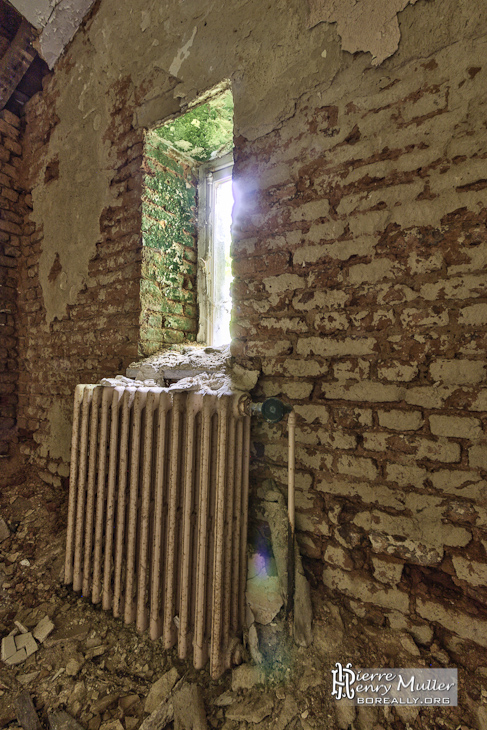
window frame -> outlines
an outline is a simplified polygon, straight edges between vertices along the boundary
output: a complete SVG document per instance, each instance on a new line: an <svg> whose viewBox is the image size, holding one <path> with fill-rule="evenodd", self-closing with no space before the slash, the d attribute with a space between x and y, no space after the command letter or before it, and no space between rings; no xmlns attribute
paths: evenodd
<svg viewBox="0 0 487 730"><path fill-rule="evenodd" d="M198 258L197 279L197 298L199 309L199 318L197 340L210 346L214 345L214 339L217 303L215 295L217 275L214 229L215 205L215 183L233 180L233 151L223 156L205 163L198 168L198 197L197 254Z"/></svg>

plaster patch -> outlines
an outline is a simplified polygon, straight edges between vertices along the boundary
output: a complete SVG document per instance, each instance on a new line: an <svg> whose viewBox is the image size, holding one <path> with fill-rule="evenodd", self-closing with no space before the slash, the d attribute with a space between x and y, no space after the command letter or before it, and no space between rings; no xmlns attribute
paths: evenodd
<svg viewBox="0 0 487 730"><path fill-rule="evenodd" d="M310 14L308 26L311 28L322 22L336 23L338 33L342 39L342 49L351 53L363 51L372 53L372 63L375 67L380 64L398 49L400 38L400 31L397 16L408 4L415 4L417 0L361 0L325 0L309 0Z"/></svg>
<svg viewBox="0 0 487 730"><path fill-rule="evenodd" d="M169 74L176 77L183 63L189 55L189 50L193 43L197 30L197 26L195 26L191 37L178 51L169 69Z"/></svg>
<svg viewBox="0 0 487 730"><path fill-rule="evenodd" d="M50 434L49 438L41 445L40 449L43 456L49 456L53 459L61 458L65 462L69 462L70 458L70 447L72 422L71 403L61 400L54 400L48 414L48 418Z"/></svg>
<svg viewBox="0 0 487 730"><path fill-rule="evenodd" d="M59 178L51 180L48 186L43 184L44 174L40 175L32 191L33 203L32 218L39 228L43 228L42 250L39 262L39 278L43 294L47 325L56 318L60 319L65 316L67 305L74 303L79 292L88 281L88 264L96 250L96 243L100 237L100 215L111 202L110 183L112 176L109 142L104 142L101 135L92 135L93 123L90 117L86 118L79 114L78 108L82 110L86 93L82 77L77 74L71 74L65 84L70 87L69 93L60 97L56 111L61 121L54 129L50 141L51 157L59 157ZM100 131L109 127L110 118L108 107L111 98L96 86L100 90L96 100ZM61 275L52 277L52 267L57 254ZM92 143L87 146L81 141L92 136ZM73 99L78 100L78 107L73 103ZM95 100L92 95L90 105Z"/></svg>

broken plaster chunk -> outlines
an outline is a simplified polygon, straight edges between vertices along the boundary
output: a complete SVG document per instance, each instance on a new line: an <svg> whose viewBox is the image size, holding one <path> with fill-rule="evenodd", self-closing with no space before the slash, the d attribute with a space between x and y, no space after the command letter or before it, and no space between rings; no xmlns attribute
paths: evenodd
<svg viewBox="0 0 487 730"><path fill-rule="evenodd" d="M276 616L283 605L283 601L281 595L279 578L261 573L247 581L246 600L257 622L263 625L269 624Z"/></svg>
<svg viewBox="0 0 487 730"><path fill-rule="evenodd" d="M27 653L24 647L18 650L5 661L9 665L15 665L21 663L27 659Z"/></svg>
<svg viewBox="0 0 487 730"><path fill-rule="evenodd" d="M17 628L22 634L26 634L30 632L28 630L21 622L17 621L14 621L14 623Z"/></svg>
<svg viewBox="0 0 487 730"><path fill-rule="evenodd" d="M66 669L66 674L69 676L76 676L82 667L84 662L77 660L73 658L67 662Z"/></svg>
<svg viewBox="0 0 487 730"><path fill-rule="evenodd" d="M146 699L144 708L146 713L152 713L160 704L168 699L172 690L179 678L179 675L177 669L173 667L173 668L160 677L152 686Z"/></svg>
<svg viewBox="0 0 487 730"><path fill-rule="evenodd" d="M243 664L232 671L232 691L236 691L240 689L250 689L256 685L265 683L265 675L263 669L259 666L247 664Z"/></svg>
<svg viewBox="0 0 487 730"><path fill-rule="evenodd" d="M206 712L201 688L195 684L184 684L174 695L173 699L175 726L178 730L208 730L208 725L206 719Z"/></svg>
<svg viewBox="0 0 487 730"><path fill-rule="evenodd" d="M55 628L53 623L47 615L37 624L32 633L35 639L41 643L43 643L50 634Z"/></svg>
<svg viewBox="0 0 487 730"><path fill-rule="evenodd" d="M2 639L1 652L1 657L2 661L6 662L9 658L15 654L17 650L14 637L9 635Z"/></svg>
<svg viewBox="0 0 487 730"><path fill-rule="evenodd" d="M38 647L37 643L30 632L25 634L21 634L15 638L15 643L18 651L19 649L24 648L28 657L35 653L37 651Z"/></svg>

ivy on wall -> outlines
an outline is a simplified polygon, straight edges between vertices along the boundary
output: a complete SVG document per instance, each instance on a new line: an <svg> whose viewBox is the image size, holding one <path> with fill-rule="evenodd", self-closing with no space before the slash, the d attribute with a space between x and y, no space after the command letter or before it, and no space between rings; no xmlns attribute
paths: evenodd
<svg viewBox="0 0 487 730"><path fill-rule="evenodd" d="M193 109L177 119L156 130L156 134L171 143L175 148L179 149L199 164L221 156L231 151L233 144L233 96L229 91L214 100Z"/></svg>

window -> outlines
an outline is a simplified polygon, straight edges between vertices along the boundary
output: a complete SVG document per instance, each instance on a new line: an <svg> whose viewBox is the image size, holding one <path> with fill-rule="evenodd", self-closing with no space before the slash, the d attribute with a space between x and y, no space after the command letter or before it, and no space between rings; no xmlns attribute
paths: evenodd
<svg viewBox="0 0 487 730"><path fill-rule="evenodd" d="M141 296L140 355L147 356L170 344L200 342L216 346L230 342L231 301L230 296L231 270L230 247L231 242L233 139L233 99L229 90L147 134L144 155L145 182L142 203L142 238L143 242Z"/></svg>

